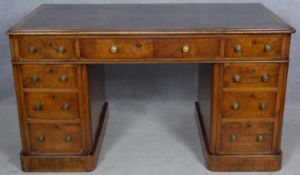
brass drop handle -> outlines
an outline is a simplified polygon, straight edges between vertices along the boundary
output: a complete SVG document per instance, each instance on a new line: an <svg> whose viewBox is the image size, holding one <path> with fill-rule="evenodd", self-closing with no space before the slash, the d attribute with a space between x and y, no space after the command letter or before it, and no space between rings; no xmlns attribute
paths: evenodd
<svg viewBox="0 0 300 175"><path fill-rule="evenodd" d="M262 81L264 82L268 82L269 80L270 79L268 74L263 74L261 78Z"/></svg>
<svg viewBox="0 0 300 175"><path fill-rule="evenodd" d="M64 46L59 46L57 50L57 52L61 54L65 53L65 49Z"/></svg>
<svg viewBox="0 0 300 175"><path fill-rule="evenodd" d="M38 83L40 81L40 77L37 75L32 75L31 80L33 83Z"/></svg>
<svg viewBox="0 0 300 175"><path fill-rule="evenodd" d="M258 134L256 140L258 142L263 142L264 140L264 136L260 134Z"/></svg>
<svg viewBox="0 0 300 175"><path fill-rule="evenodd" d="M230 142L236 142L237 140L237 139L236 135L232 135L234 134L230 135L230 139L229 137Z"/></svg>
<svg viewBox="0 0 300 175"><path fill-rule="evenodd" d="M234 110L239 110L240 108L240 104L236 102L234 102L231 107L233 111Z"/></svg>
<svg viewBox="0 0 300 175"><path fill-rule="evenodd" d="M31 54L35 54L37 52L37 48L34 46L32 46L28 49Z"/></svg>
<svg viewBox="0 0 300 175"><path fill-rule="evenodd" d="M34 106L34 111L36 111L37 112L42 110L42 104L40 103L36 103Z"/></svg>
<svg viewBox="0 0 300 175"><path fill-rule="evenodd" d="M64 83L68 81L68 76L66 75L61 75L59 81L60 79L60 82Z"/></svg>
<svg viewBox="0 0 300 175"><path fill-rule="evenodd" d="M241 53L242 51L242 46L240 45L236 45L234 51L237 53Z"/></svg>
<svg viewBox="0 0 300 175"><path fill-rule="evenodd" d="M266 110L267 108L267 104L263 102L262 101L259 105L259 109L262 110Z"/></svg>
<svg viewBox="0 0 300 175"><path fill-rule="evenodd" d="M234 79L235 82L240 82L241 80L241 76L239 74L235 74L233 79Z"/></svg>
<svg viewBox="0 0 300 175"><path fill-rule="evenodd" d="M113 53L117 53L118 51L118 50L117 46L112 46L110 50L112 54Z"/></svg>
<svg viewBox="0 0 300 175"><path fill-rule="evenodd" d="M39 142L42 143L45 141L45 137L43 136L39 136L38 139Z"/></svg>
<svg viewBox="0 0 300 175"><path fill-rule="evenodd" d="M266 44L264 47L264 51L267 53L273 52L272 51L272 47L270 45Z"/></svg>
<svg viewBox="0 0 300 175"><path fill-rule="evenodd" d="M190 49L188 45L184 45L182 48L182 52L185 53L189 53L190 51Z"/></svg>
<svg viewBox="0 0 300 175"><path fill-rule="evenodd" d="M63 111L67 111L70 110L70 104L68 103L64 103L61 108L62 108Z"/></svg>
<svg viewBox="0 0 300 175"><path fill-rule="evenodd" d="M64 141L67 142L71 142L72 140L72 135L66 135Z"/></svg>

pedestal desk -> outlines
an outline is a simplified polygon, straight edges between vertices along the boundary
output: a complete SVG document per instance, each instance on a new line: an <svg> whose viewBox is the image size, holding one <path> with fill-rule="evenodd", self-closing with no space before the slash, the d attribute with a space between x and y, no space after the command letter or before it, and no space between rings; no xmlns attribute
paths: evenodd
<svg viewBox="0 0 300 175"><path fill-rule="evenodd" d="M130 4L84 5L51 4L40 6L8 31L9 35L22 141L21 162L23 171L43 172L60 171L64 172L91 171L95 169L108 115L108 104L105 100L104 64L125 63L192 63L199 65L198 80L199 84L197 101L195 105L195 113L197 117L206 165L209 170L216 171L273 171L280 170L282 155L280 146L287 77L291 34L296 31L261 4Z"/></svg>

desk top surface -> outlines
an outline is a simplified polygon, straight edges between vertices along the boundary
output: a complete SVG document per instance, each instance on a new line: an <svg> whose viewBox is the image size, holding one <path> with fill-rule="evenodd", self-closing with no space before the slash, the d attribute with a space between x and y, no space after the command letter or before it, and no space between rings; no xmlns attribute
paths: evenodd
<svg viewBox="0 0 300 175"><path fill-rule="evenodd" d="M290 33L295 31L294 29L261 4L252 3L250 4L214 4L209 4L100 4L46 4L39 7L9 30L9 34L36 33L80 33L92 33L103 34L108 33L112 34L116 33L177 33L254 33L259 32L272 33Z"/></svg>

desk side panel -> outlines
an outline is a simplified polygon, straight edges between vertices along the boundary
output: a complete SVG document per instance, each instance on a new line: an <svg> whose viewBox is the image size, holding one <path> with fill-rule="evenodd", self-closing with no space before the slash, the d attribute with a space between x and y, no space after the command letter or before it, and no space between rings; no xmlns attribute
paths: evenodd
<svg viewBox="0 0 300 175"><path fill-rule="evenodd" d="M206 137L207 138L209 143L211 142L210 136L211 134L211 98L212 90L213 70L213 64L199 64L198 67L198 100L200 107L201 114L203 119L204 126Z"/></svg>
<svg viewBox="0 0 300 175"><path fill-rule="evenodd" d="M91 121L92 131L92 137L94 143L98 124L99 122L101 111L103 107L105 100L105 78L104 65L84 65L87 67L88 71L88 81L87 79L89 86L89 96Z"/></svg>

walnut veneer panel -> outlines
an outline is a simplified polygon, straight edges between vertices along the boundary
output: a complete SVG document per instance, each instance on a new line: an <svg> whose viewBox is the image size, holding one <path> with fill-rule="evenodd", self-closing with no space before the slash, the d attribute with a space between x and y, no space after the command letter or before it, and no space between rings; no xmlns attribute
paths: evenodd
<svg viewBox="0 0 300 175"><path fill-rule="evenodd" d="M235 122L237 123L228 123L222 124L221 130L222 136L220 148L221 152L224 153L236 154L241 153L254 153L252 152L263 153L261 152L270 153L272 150L272 143L274 127L273 123L259 122L245 122L241 123Z"/></svg>
<svg viewBox="0 0 300 175"><path fill-rule="evenodd" d="M80 42L80 49L81 57L84 58L102 58L106 59L111 58L148 58L152 56L152 42L151 40L139 39L81 39Z"/></svg>
<svg viewBox="0 0 300 175"><path fill-rule="evenodd" d="M57 119L74 119L79 118L79 99L77 94L75 93L55 93L51 92L53 93L26 93L25 96L25 103L29 119L30 118L34 118Z"/></svg>
<svg viewBox="0 0 300 175"><path fill-rule="evenodd" d="M43 88L64 89L76 89L77 87L77 66L75 65L22 65L21 68L23 79L23 84L24 88Z"/></svg>
<svg viewBox="0 0 300 175"><path fill-rule="evenodd" d="M53 124L37 123L29 124L29 129L30 141L31 151L34 153L46 154L53 153L51 154L64 153L75 153L80 154L83 150L82 138L80 130L80 126L76 124L61 124L57 123Z"/></svg>
<svg viewBox="0 0 300 175"><path fill-rule="evenodd" d="M272 57L278 59L281 57L282 45L282 38L268 37L239 37L235 38L230 38L226 39L225 44L225 57L241 57L239 58L248 57Z"/></svg>
<svg viewBox="0 0 300 175"><path fill-rule="evenodd" d="M280 64L272 64L268 63L260 64L254 64L249 63L245 64L225 64L224 67L224 88L231 87L241 87L239 88L246 87L277 87L279 78L280 66Z"/></svg>
<svg viewBox="0 0 300 175"><path fill-rule="evenodd" d="M275 113L276 103L277 93L275 92L259 92L252 91L248 92L225 92L223 95L222 112L222 116L225 118L247 118L264 117L266 118L271 117L275 117ZM238 106L237 108L233 108L236 103Z"/></svg>
<svg viewBox="0 0 300 175"><path fill-rule="evenodd" d="M192 39L186 38L188 39L158 39L154 40L154 51L153 57L156 58L209 58L216 58L220 57L220 52L221 40L219 39ZM183 50L186 49L188 50Z"/></svg>
<svg viewBox="0 0 300 175"><path fill-rule="evenodd" d="M43 38L37 37L31 37L23 36L25 37L20 37L18 41L19 43L20 53L20 57L23 59L70 59L75 57L75 41L71 39L55 38L41 37Z"/></svg>

